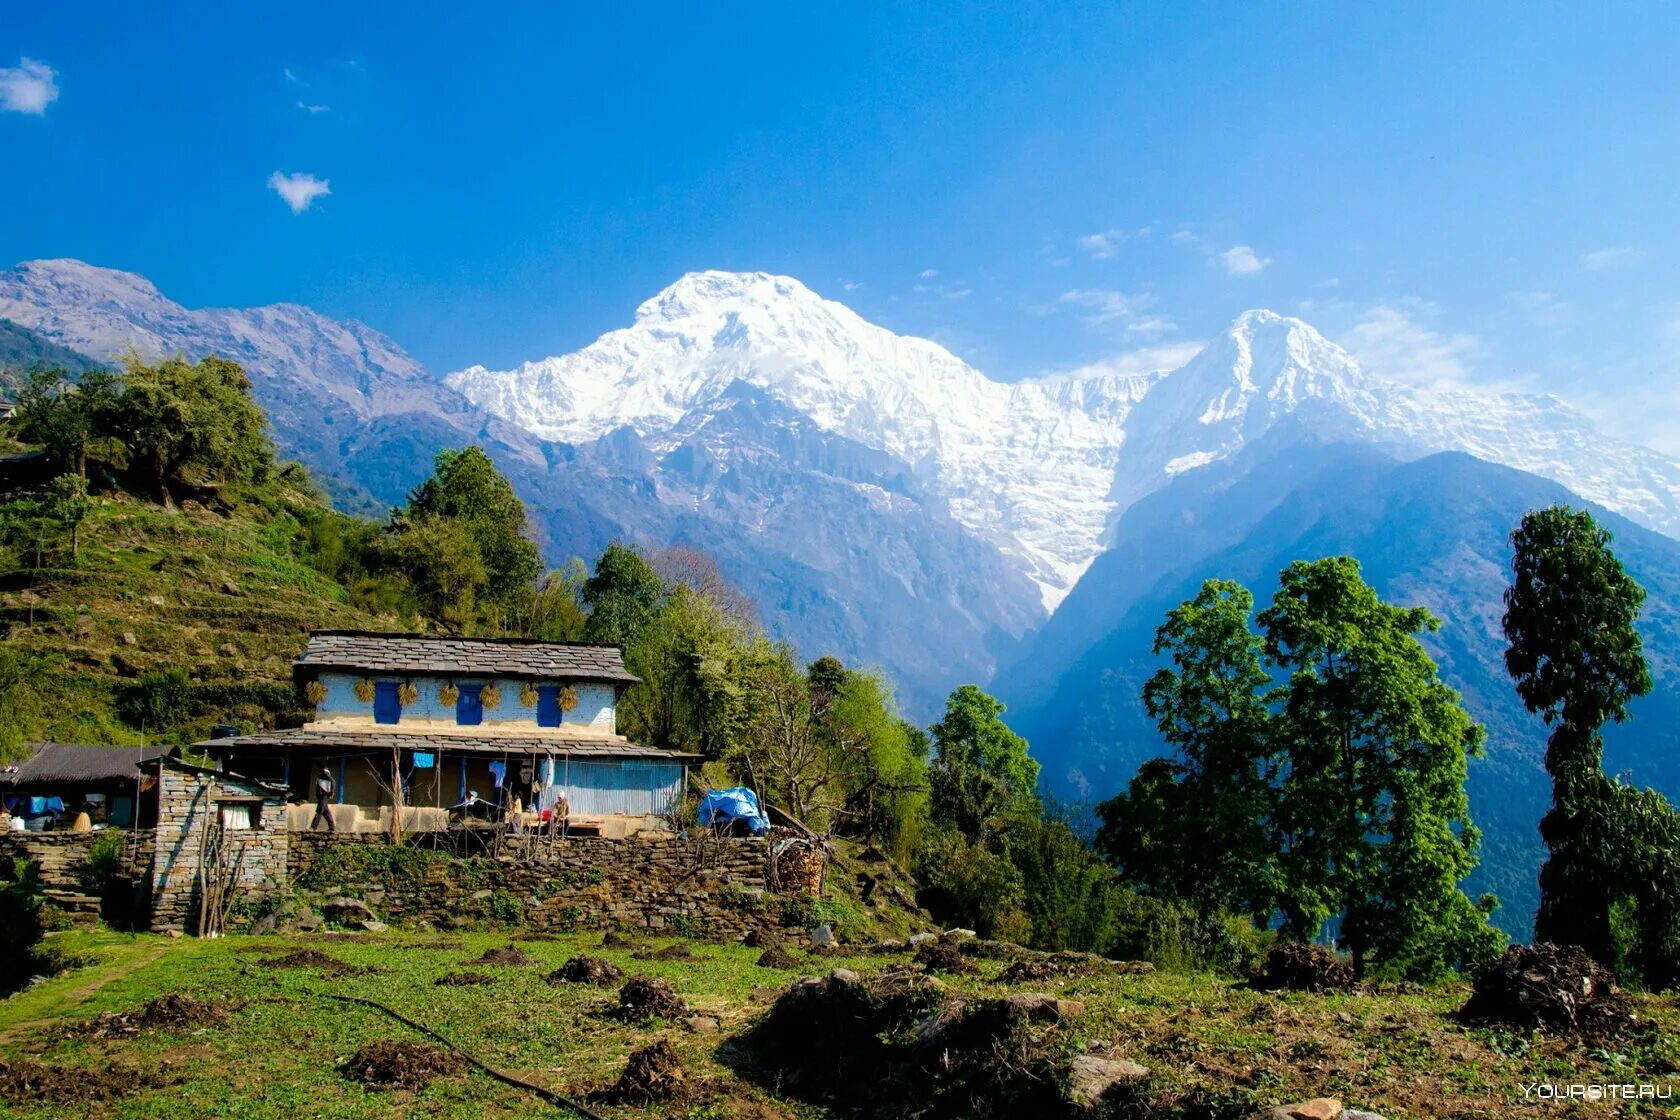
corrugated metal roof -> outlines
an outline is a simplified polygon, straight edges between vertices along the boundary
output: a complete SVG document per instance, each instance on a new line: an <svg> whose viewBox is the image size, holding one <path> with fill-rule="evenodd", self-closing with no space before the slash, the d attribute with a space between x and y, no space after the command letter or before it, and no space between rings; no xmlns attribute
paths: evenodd
<svg viewBox="0 0 1680 1120"><path fill-rule="evenodd" d="M377 730L353 731L299 728L205 741L197 746L214 754L296 750L324 753L388 752L394 749L462 753L545 755L605 758L636 758L688 762L701 762L705 756L638 745L620 737L577 738L501 735L434 734Z"/></svg>
<svg viewBox="0 0 1680 1120"><path fill-rule="evenodd" d="M620 650L612 646L513 639L420 636L410 634L349 631L313 631L304 652L294 663L294 675L302 678L326 668L375 673L404 673L518 677L561 680L592 680L631 684L639 680L625 668Z"/></svg>
<svg viewBox="0 0 1680 1120"><path fill-rule="evenodd" d="M0 773L0 783L11 785L57 782L68 783L137 780L140 762L168 754L172 748L162 746L128 747L58 743L44 743L35 745L35 753L12 769Z"/></svg>

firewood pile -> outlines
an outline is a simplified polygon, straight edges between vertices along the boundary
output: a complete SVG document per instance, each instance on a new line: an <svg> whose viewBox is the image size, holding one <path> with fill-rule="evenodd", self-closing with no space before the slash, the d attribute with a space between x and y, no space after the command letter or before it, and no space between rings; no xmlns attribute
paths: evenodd
<svg viewBox="0 0 1680 1120"><path fill-rule="evenodd" d="M773 839L771 847L770 886L777 893L819 896L823 890L828 860L828 853L819 841L795 833Z"/></svg>

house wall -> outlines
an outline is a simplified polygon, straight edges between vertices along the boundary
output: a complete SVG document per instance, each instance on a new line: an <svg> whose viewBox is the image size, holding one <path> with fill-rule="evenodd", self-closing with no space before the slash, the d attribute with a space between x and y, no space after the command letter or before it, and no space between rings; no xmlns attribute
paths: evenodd
<svg viewBox="0 0 1680 1120"><path fill-rule="evenodd" d="M218 811L218 799L261 796L260 820L255 828L227 830L230 845L227 866L236 882L229 895L250 897L284 889L288 881L288 833L285 828L284 802L279 794L226 775L184 771L166 765L159 767L159 815L151 872L152 930L197 931L200 894L199 878L207 827Z"/></svg>
<svg viewBox="0 0 1680 1120"><path fill-rule="evenodd" d="M355 694L355 685L362 679L412 681L418 693L415 703L404 706L400 722L427 720L455 724L455 706L442 704L437 695L444 685L453 683L458 687L495 683L502 693L499 707L485 711L482 726L536 726L536 709L522 704L519 696L526 682L523 678L448 677L404 676L322 673L318 678L326 689L326 696L316 710L316 719L373 718L373 701L362 702ZM575 709L562 715L562 725L583 725L610 732L615 730L615 690L610 684L573 683L579 701Z"/></svg>
<svg viewBox="0 0 1680 1120"><path fill-rule="evenodd" d="M591 815L659 816L666 814L681 794L685 768L681 764L637 759L587 760L574 759L555 759L554 782L565 791L572 813Z"/></svg>

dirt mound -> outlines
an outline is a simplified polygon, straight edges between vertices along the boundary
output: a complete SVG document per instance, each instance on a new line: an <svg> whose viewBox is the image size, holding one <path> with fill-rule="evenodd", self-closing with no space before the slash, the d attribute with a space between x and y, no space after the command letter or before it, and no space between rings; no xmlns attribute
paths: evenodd
<svg viewBox="0 0 1680 1120"><path fill-rule="evenodd" d="M772 944L757 958L756 963L760 967L790 970L801 968L800 963L779 944Z"/></svg>
<svg viewBox="0 0 1680 1120"><path fill-rule="evenodd" d="M688 1080L679 1053L669 1041L662 1039L650 1045L632 1052L612 1094L619 1102L633 1104L648 1104L685 1099L693 1086Z"/></svg>
<svg viewBox="0 0 1680 1120"><path fill-rule="evenodd" d="M621 933L617 931L608 931L603 934L601 944L602 948L633 949L641 947L639 941L633 937Z"/></svg>
<svg viewBox="0 0 1680 1120"><path fill-rule="evenodd" d="M643 950L632 954L633 959L648 961L677 960L685 960L692 959L694 955L691 948L687 944L679 942L656 950Z"/></svg>
<svg viewBox="0 0 1680 1120"><path fill-rule="evenodd" d="M435 983L439 986L467 986L490 985L495 983L495 978L487 973L468 971L453 971L442 976Z"/></svg>
<svg viewBox="0 0 1680 1120"><path fill-rule="evenodd" d="M644 1023L655 1018L675 1019L689 1014L689 1007L668 981L650 977L631 977L621 988L618 995L618 1005L613 1016L627 1023Z"/></svg>
<svg viewBox="0 0 1680 1120"><path fill-rule="evenodd" d="M740 1037L741 1073L778 1093L842 1114L867 1118L902 1117L908 1101L925 1120L1001 1120L1005 1117L1072 1117L1088 1105L1069 1099L1076 1083L1074 1063L1085 1058L1065 1021L1081 1010L1074 1003L1043 996L971 1001L950 998L938 980L915 968L897 968L869 978L840 968L825 977L798 980L779 998L760 1022ZM1118 1072L1093 1092L1099 1096L1120 1078ZM1133 1080L1148 1076L1140 1067L1130 1067Z"/></svg>
<svg viewBox="0 0 1680 1120"><path fill-rule="evenodd" d="M1251 988L1266 991L1280 991L1344 992L1354 990L1355 980L1351 966L1325 947L1317 945L1288 943L1272 946L1249 975L1248 983Z"/></svg>
<svg viewBox="0 0 1680 1120"><path fill-rule="evenodd" d="M459 1055L435 1045L386 1039L363 1046L343 1067L344 1075L371 1088L388 1089L419 1089L438 1076L459 1076L466 1072L467 1064Z"/></svg>
<svg viewBox="0 0 1680 1120"><path fill-rule="evenodd" d="M9 1103L32 1101L65 1104L112 1100L136 1091L157 1088L169 1083L145 1072L108 1065L103 1069L91 1070L51 1066L26 1058L11 1062L0 1060L0 1099Z"/></svg>
<svg viewBox="0 0 1680 1120"><path fill-rule="evenodd" d="M84 1023L71 1027L67 1032L67 1037L89 1039L132 1037L148 1030L179 1032L187 1030L221 1025L229 1019L230 1007L218 1001L203 1001L177 994L172 994L150 1001L137 1011L118 1013L104 1013Z"/></svg>
<svg viewBox="0 0 1680 1120"><path fill-rule="evenodd" d="M312 949L303 949L259 962L263 967L292 969L315 968L334 975L343 975L352 971L351 966L318 950Z"/></svg>
<svg viewBox="0 0 1680 1120"><path fill-rule="evenodd" d="M766 928L761 927L748 931L741 939L741 944L748 947L757 948L768 948L774 945L778 946L782 944L782 940L776 933Z"/></svg>
<svg viewBox="0 0 1680 1120"><path fill-rule="evenodd" d="M547 976L548 983L572 982L603 986L617 982L622 976L622 971L615 965L605 959L586 956L574 956Z"/></svg>
<svg viewBox="0 0 1680 1120"><path fill-rule="evenodd" d="M1477 971L1471 996L1459 1013L1466 1021L1495 1024L1525 1030L1540 1028L1592 1042L1615 1041L1640 1030L1640 1024L1626 998L1616 987L1612 974L1580 948L1543 943L1533 946L1511 946L1497 960Z"/></svg>
<svg viewBox="0 0 1680 1120"><path fill-rule="evenodd" d="M498 966L529 966L536 962L522 950L511 944L503 948L488 949L479 957L464 963Z"/></svg>
<svg viewBox="0 0 1680 1120"><path fill-rule="evenodd" d="M954 943L941 940L925 942L918 949L913 958L915 963L930 971L941 971L955 973L976 972L976 967L961 951L960 947Z"/></svg>

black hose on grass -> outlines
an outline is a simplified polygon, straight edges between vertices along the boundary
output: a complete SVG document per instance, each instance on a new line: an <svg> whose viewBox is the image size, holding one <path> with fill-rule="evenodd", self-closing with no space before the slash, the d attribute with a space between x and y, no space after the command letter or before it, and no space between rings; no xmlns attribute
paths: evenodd
<svg viewBox="0 0 1680 1120"><path fill-rule="evenodd" d="M556 1092L520 1079L491 1066L441 1034L385 1005L368 998L327 993L317 993L324 998L346 1003L360 1004L375 1008L412 1029L434 1039L483 1072L502 1083L534 1093L555 1106L569 1109L589 1120L605 1120L601 1116L574 1100Z"/></svg>

